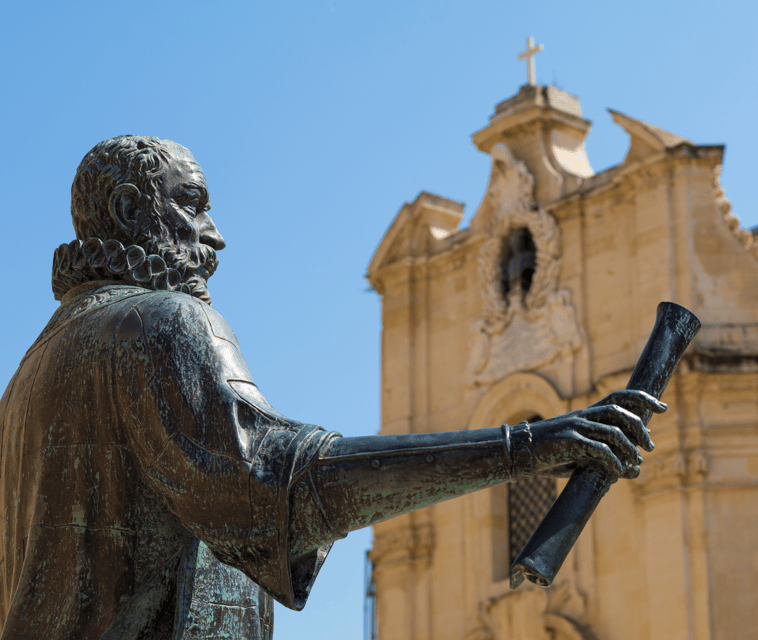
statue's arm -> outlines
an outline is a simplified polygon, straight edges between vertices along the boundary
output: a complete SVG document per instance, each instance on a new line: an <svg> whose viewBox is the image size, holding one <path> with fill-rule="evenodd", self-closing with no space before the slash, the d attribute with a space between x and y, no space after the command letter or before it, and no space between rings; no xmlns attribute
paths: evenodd
<svg viewBox="0 0 758 640"><path fill-rule="evenodd" d="M524 424L468 431L410 435L337 438L325 447L318 459L294 478L291 498L290 549L294 557L345 536L348 532L432 504L527 475L565 475L578 465L598 464L612 477L637 477L641 460L635 443L650 451L653 446L648 433L637 416L644 408L660 413L666 406L643 392L624 391L613 394L593 407L529 425Z"/></svg>
<svg viewBox="0 0 758 640"><path fill-rule="evenodd" d="M437 502L528 474L552 473L573 464L598 463L618 475L631 475L638 462L636 448L629 439L644 445L644 427L633 413L638 405L656 411L655 399L619 398L617 406L595 407L511 431L502 427L449 433L343 438L314 426L298 423L276 413L260 394L241 355L232 332L220 316L199 302L178 294L154 294L124 319L117 341L114 373L122 417L144 478L153 486L182 526L204 541L219 559L243 571L286 606L301 609L331 543L352 530Z"/></svg>
<svg viewBox="0 0 758 640"><path fill-rule="evenodd" d="M508 450L508 429L506 425L496 428L428 434L337 438L327 445L317 460L295 475L291 494L290 543L291 553L296 556L343 537L349 532L413 510L513 479L514 470Z"/></svg>

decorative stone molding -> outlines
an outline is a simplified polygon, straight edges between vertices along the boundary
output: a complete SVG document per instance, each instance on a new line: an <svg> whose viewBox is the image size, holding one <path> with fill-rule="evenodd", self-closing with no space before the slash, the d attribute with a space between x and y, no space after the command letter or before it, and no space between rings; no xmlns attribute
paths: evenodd
<svg viewBox="0 0 758 640"><path fill-rule="evenodd" d="M758 354L758 323L725 323L713 324L709 323L703 325L696 338L696 348L699 353L718 355L727 355L741 356ZM690 363L686 361L682 362L686 365Z"/></svg>
<svg viewBox="0 0 758 640"><path fill-rule="evenodd" d="M399 562L420 561L430 562L433 554L435 543L434 529L430 523L414 527L406 527L377 536L374 540L370 554L370 558L375 565L385 562L395 561Z"/></svg>
<svg viewBox="0 0 758 640"><path fill-rule="evenodd" d="M479 258L479 270L482 281L483 315L486 328L490 333L499 333L508 325L520 304L505 303L502 293L500 261L503 241L510 231L523 227L528 229L535 243L537 265L531 287L523 303L524 310L533 310L543 306L557 285L557 277L560 267L560 234L555 220L541 208L535 209L532 195L535 181L522 162L515 160L506 146L501 143L492 148L493 166L493 176L486 196L493 201L494 211L490 224L489 239L481 246Z"/></svg>
<svg viewBox="0 0 758 640"><path fill-rule="evenodd" d="M477 608L477 613L473 628L464 635L464 640L497 640L493 630L495 624L489 612L492 600L489 601L479 602Z"/></svg>
<svg viewBox="0 0 758 640"><path fill-rule="evenodd" d="M407 560L411 558L413 547L413 534L411 528L403 528L376 537L373 541L372 548L369 555L374 565L378 565L391 556L396 560Z"/></svg>
<svg viewBox="0 0 758 640"><path fill-rule="evenodd" d="M533 120L509 128L502 136L506 139L522 139L535 134L541 134L544 132L549 131L549 127L543 122L539 120Z"/></svg>
<svg viewBox="0 0 758 640"><path fill-rule="evenodd" d="M484 626L479 626L465 635L465 640L495 640L495 635L491 628Z"/></svg>
<svg viewBox="0 0 758 640"><path fill-rule="evenodd" d="M640 493L644 494L696 484L705 478L708 472L708 462L704 451L697 450L689 453L678 452L650 460L646 460L641 469L641 474L634 482L634 486Z"/></svg>
<svg viewBox="0 0 758 640"><path fill-rule="evenodd" d="M429 561L433 554L435 543L434 527L430 524L425 524L414 528L414 544L413 555L414 559Z"/></svg>
<svg viewBox="0 0 758 640"><path fill-rule="evenodd" d="M535 206L533 197L534 179L523 163L515 159L504 143L498 143L491 150L493 161L492 177L481 210L491 210L486 241L482 244L478 258L482 301L482 318L473 324L475 334L469 364L468 379L474 385L489 384L516 371L543 367L559 357L566 357L577 350L583 344L569 290L558 290L558 278L560 270L560 231L554 218L542 208ZM506 300L503 295L501 261L504 240L510 232L520 228L528 229L536 249L536 267L527 295L512 290Z"/></svg>
<svg viewBox="0 0 758 640"><path fill-rule="evenodd" d="M553 613L548 613L543 616L542 621L545 628L550 634L550 640L596 640L596 637L589 627L581 625L567 617Z"/></svg>
<svg viewBox="0 0 758 640"><path fill-rule="evenodd" d="M558 614L576 620L580 620L584 619L587 613L587 598L576 586L571 580L565 580L548 590L548 613Z"/></svg>
<svg viewBox="0 0 758 640"><path fill-rule="evenodd" d="M595 636L585 622L587 613L586 598L571 581L565 581L546 590L533 586L527 586L515 591L507 591L481 604L476 628L466 636L466 640L488 640L486 633L490 633L493 640L507 640L511 638L528 638L532 640L595 640ZM493 633L491 629L496 629L498 633Z"/></svg>
<svg viewBox="0 0 758 640"><path fill-rule="evenodd" d="M756 258L758 258L758 241L749 230L741 228L739 219L732 211L732 206L730 201L726 195L720 180L722 165L720 164L714 167L713 174L713 194L720 213L729 228L742 245Z"/></svg>

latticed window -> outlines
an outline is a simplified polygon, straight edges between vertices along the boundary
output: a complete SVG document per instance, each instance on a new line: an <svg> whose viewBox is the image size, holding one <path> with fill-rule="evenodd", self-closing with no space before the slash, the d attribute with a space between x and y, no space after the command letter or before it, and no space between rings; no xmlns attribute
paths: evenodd
<svg viewBox="0 0 758 640"><path fill-rule="evenodd" d="M540 477L528 477L508 485L508 515L509 565L513 562L534 531L542 520L557 496L555 479ZM538 414L527 419L531 423L536 422L542 419Z"/></svg>
<svg viewBox="0 0 758 640"><path fill-rule="evenodd" d="M508 506L509 540L509 547L510 563L512 563L541 521L556 498L556 485L554 479L542 477L528 477L509 485Z"/></svg>

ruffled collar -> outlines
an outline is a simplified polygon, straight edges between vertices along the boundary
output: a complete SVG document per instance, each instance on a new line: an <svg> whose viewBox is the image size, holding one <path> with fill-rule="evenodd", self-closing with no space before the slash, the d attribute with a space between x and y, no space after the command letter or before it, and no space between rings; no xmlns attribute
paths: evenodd
<svg viewBox="0 0 758 640"><path fill-rule="evenodd" d="M102 280L114 280L150 290L176 291L192 294L190 286L183 282L179 271L167 266L163 258L155 254L147 254L142 247L135 245L124 247L119 241L111 239L103 241L98 238L90 238L83 241L77 239L68 244L62 244L55 250L52 274L52 288L56 300L61 300L64 295L75 287L87 282Z"/></svg>

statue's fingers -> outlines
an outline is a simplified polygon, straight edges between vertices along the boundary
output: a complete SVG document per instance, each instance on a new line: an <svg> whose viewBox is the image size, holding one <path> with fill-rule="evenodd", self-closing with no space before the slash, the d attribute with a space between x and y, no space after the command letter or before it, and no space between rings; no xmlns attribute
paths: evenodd
<svg viewBox="0 0 758 640"><path fill-rule="evenodd" d="M618 404L635 413L641 413L641 410L647 410L656 413L661 413L665 412L668 405L646 392L641 390L635 390L627 389L615 392L616 396L616 400L613 404Z"/></svg>
<svg viewBox="0 0 758 640"><path fill-rule="evenodd" d="M633 479L637 478L640 474L641 469L639 465L635 465L633 466L629 466L621 477L628 479Z"/></svg>
<svg viewBox="0 0 758 640"><path fill-rule="evenodd" d="M598 441L610 447L613 452L626 466L640 464L642 459L638 452L636 447L619 426L612 426L598 422L589 422L580 430L583 435Z"/></svg>
<svg viewBox="0 0 758 640"><path fill-rule="evenodd" d="M593 421L613 425L621 428L625 435L635 444L641 447L647 451L651 451L655 448L649 432L638 415L624 407L616 405L605 405L607 406L592 407L585 412L585 417Z"/></svg>
<svg viewBox="0 0 758 640"><path fill-rule="evenodd" d="M667 405L646 392L639 390L624 389L613 392L592 406L602 406L615 404L621 406L638 415L648 411L655 413L662 413L666 411Z"/></svg>
<svg viewBox="0 0 758 640"><path fill-rule="evenodd" d="M608 445L586 437L577 434L576 438L577 444L581 445L582 451L586 460L599 464L612 477L622 476L627 469L616 456Z"/></svg>

